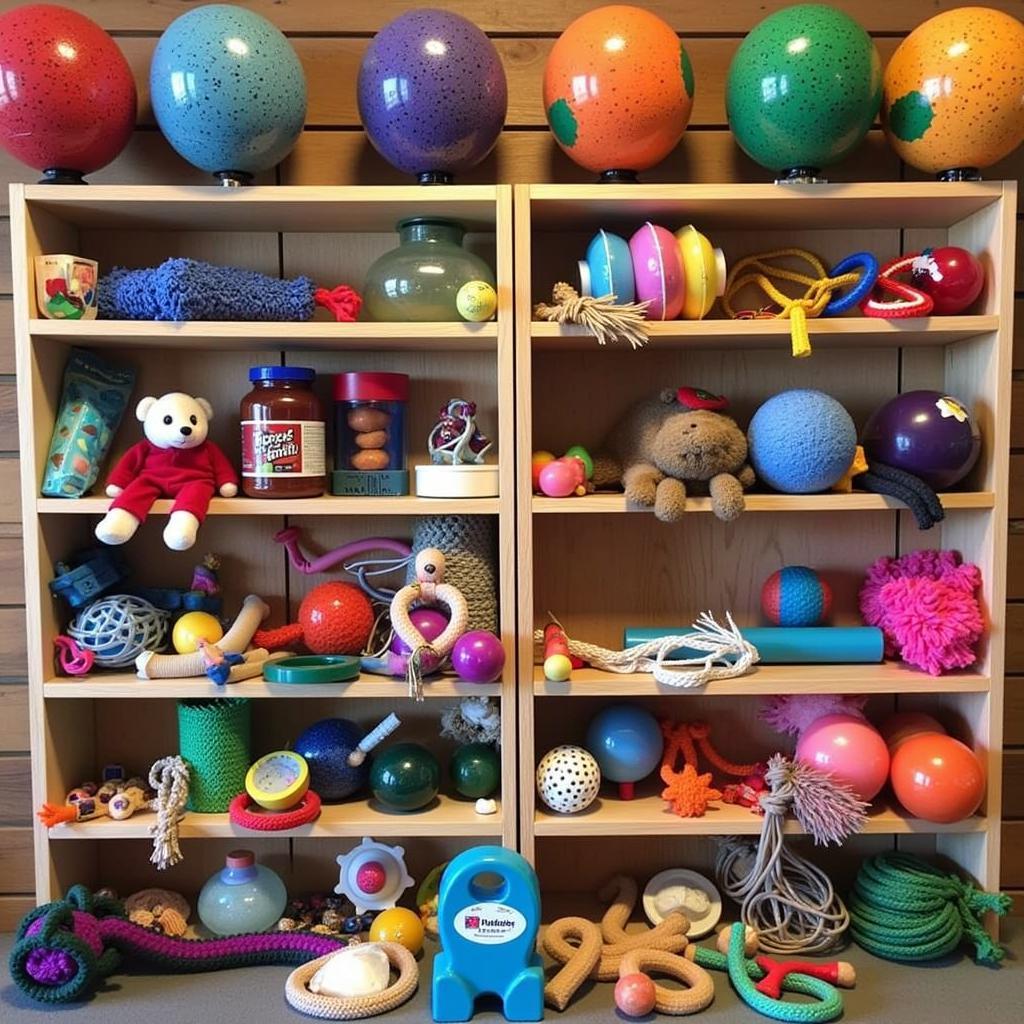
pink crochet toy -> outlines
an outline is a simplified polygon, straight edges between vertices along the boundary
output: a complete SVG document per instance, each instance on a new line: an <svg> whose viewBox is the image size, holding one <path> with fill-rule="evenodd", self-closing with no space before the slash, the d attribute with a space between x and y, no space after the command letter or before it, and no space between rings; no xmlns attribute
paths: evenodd
<svg viewBox="0 0 1024 1024"><path fill-rule="evenodd" d="M933 675L973 665L977 658L976 647L984 632L984 620L977 596L981 583L980 569L975 564L963 563L960 554L954 551L924 550L909 553L898 558L882 557L870 567L860 592L860 609L864 623L879 627L884 633L887 656L898 656L906 663Z"/></svg>

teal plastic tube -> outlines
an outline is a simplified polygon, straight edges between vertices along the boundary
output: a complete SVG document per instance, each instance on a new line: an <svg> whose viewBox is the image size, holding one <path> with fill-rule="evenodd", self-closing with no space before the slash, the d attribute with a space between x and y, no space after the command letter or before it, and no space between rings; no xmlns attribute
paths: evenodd
<svg viewBox="0 0 1024 1024"><path fill-rule="evenodd" d="M883 658L883 638L881 630L875 627L753 627L740 629L743 637L757 648L762 664L879 663ZM691 626L674 629L639 627L627 627L624 632L624 646L628 648L668 636L681 636L693 631ZM688 648L680 648L672 652L671 658L690 658L702 656L703 652Z"/></svg>

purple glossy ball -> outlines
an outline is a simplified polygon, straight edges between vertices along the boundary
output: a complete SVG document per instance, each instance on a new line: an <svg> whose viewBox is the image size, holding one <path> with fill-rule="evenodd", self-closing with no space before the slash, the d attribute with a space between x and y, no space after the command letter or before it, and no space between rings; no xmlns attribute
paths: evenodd
<svg viewBox="0 0 1024 1024"><path fill-rule="evenodd" d="M456 641L451 658L453 668L460 678L470 683L485 684L493 682L500 678L505 662L505 653L500 640L493 634L484 630L466 632Z"/></svg>
<svg viewBox="0 0 1024 1024"><path fill-rule="evenodd" d="M426 641L431 642L441 635L449 621L448 617L435 608L421 607L411 610L410 615L410 620ZM394 654L405 655L410 654L410 647L395 633L390 643L390 649Z"/></svg>
<svg viewBox="0 0 1024 1024"><path fill-rule="evenodd" d="M469 20L450 12L427 8L409 11L384 26L373 39L360 66L357 90L360 116L372 144L386 160L401 171L419 176L422 182L449 182L454 174L467 171L482 161L493 148L504 125L508 101L506 77L496 49L486 35Z"/></svg>
<svg viewBox="0 0 1024 1024"><path fill-rule="evenodd" d="M980 433L967 406L954 397L930 390L916 390L897 396L886 403L870 417L863 431L863 443L868 460L892 466L918 476L936 491L948 490L964 478L977 461L981 447Z"/></svg>

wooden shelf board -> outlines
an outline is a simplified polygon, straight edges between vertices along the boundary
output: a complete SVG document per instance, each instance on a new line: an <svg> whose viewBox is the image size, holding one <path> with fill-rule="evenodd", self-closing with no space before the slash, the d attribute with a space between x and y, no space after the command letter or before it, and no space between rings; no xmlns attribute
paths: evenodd
<svg viewBox="0 0 1024 1024"><path fill-rule="evenodd" d="M574 670L570 681L554 682L545 680L542 665L534 665L533 688L536 697L578 696L621 697L672 695L710 696L845 693L858 694L910 693L985 693L991 689L991 677L975 673L956 673L935 677L913 670L893 661L877 664L789 665L759 665L748 674L733 679L715 680L702 687L682 688L659 685L649 673L620 674L588 668Z"/></svg>
<svg viewBox="0 0 1024 1024"><path fill-rule="evenodd" d="M896 500L885 496L864 492L855 492L847 494L828 493L805 495L766 494L748 493L745 498L747 512L828 512L886 510L901 510L906 507ZM534 496L532 500L533 514L585 514L618 513L653 514L652 509L627 505L625 495L618 493L595 493L583 497L557 498ZM978 509L992 509L995 504L995 494L990 491L973 492L951 492L938 495L946 510ZM711 500L706 497L689 497L687 501L687 513L711 513Z"/></svg>
<svg viewBox="0 0 1024 1024"><path fill-rule="evenodd" d="M561 815L539 805L534 813L535 835L569 837L641 835L757 835L761 832L762 818L743 806L720 803L711 807L703 817L682 818L672 813L658 794L640 795L632 801L619 800L606 786L600 797L586 811L573 815ZM886 806L878 806L869 815L863 834L903 834L968 833L986 831L987 820L977 815L953 824L938 824L911 818ZM797 822L791 818L786 821L786 833L795 835L804 834Z"/></svg>
<svg viewBox="0 0 1024 1024"><path fill-rule="evenodd" d="M277 832L260 832L244 829L232 822L227 814L208 814L186 813L180 827L180 838L253 837L359 837L371 834L374 838L400 836L408 837L501 835L502 807L494 815L476 815L473 801L457 800L442 794L426 810L409 813L387 812L371 800L350 801L334 805L324 805L320 817L314 822L296 829ZM150 839L149 827L155 819L153 812L143 812L121 822L104 817L85 822L57 826L48 830L50 840L96 839Z"/></svg>
<svg viewBox="0 0 1024 1024"><path fill-rule="evenodd" d="M32 319L28 327L35 339L55 339L69 344L140 349L187 349L199 351L248 351L294 349L334 351L494 351L497 345L498 325L496 321L481 323L337 323L333 322L279 323L201 321L182 323L138 321L65 321Z"/></svg>
<svg viewBox="0 0 1024 1024"><path fill-rule="evenodd" d="M552 230L594 230L598 225L631 233L645 219L671 224L692 223L713 234L714 230L784 230L947 227L1000 200L1003 191L1001 182L882 182L874 183L802 185L749 184L709 185L530 185L531 215L534 233Z"/></svg>
<svg viewBox="0 0 1024 1024"><path fill-rule="evenodd" d="M239 516L283 516L287 515L316 516L351 515L361 516L402 515L406 516L459 514L496 515L499 511L499 498L454 499L440 498L426 498L411 495L394 497L344 497L326 496L318 498L288 499L215 498L210 501L208 515ZM38 498L35 506L39 514L74 515L104 515L112 499L97 496L76 499ZM173 502L162 498L153 505L151 514L168 514Z"/></svg>
<svg viewBox="0 0 1024 1024"><path fill-rule="evenodd" d="M349 683L323 684L293 684L271 683L261 678L246 680L223 687L217 686L205 677L141 680L131 673L99 672L83 678L57 677L46 680L42 686L45 698L125 699L242 697L272 699L283 698L384 698L398 701L408 697L405 680L364 673ZM442 677L424 680L424 698L457 698L465 696L501 696L501 683L482 685L468 683L456 678Z"/></svg>
<svg viewBox="0 0 1024 1024"><path fill-rule="evenodd" d="M126 186L92 185L88 187L27 185L24 194L30 207L41 207L61 219L87 228L273 232L393 232L397 221L408 216L455 216L471 231L495 231L498 187L485 185L449 186L442 189L425 189L419 186L253 186L229 189L219 186Z"/></svg>
<svg viewBox="0 0 1024 1024"><path fill-rule="evenodd" d="M812 346L841 347L845 346L874 347L940 346L998 330L998 316L951 316L901 320L888 320L860 317L816 319L809 323ZM651 349L714 349L726 347L741 349L768 348L789 352L791 326L789 320L712 320L651 322L646 325ZM535 321L531 328L533 350L562 350L583 351L596 343L592 335L580 326ZM628 346L622 345L617 350L628 352Z"/></svg>

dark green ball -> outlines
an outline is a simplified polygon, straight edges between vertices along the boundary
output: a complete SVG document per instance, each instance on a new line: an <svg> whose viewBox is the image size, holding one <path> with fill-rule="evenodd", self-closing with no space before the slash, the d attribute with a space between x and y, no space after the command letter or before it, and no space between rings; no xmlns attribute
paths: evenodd
<svg viewBox="0 0 1024 1024"><path fill-rule="evenodd" d="M725 98L729 123L739 145L754 161L777 173L797 168L819 169L841 160L860 144L878 114L882 93L881 61L875 45L864 29L844 12L819 4L802 4L782 9L762 21L744 39L730 64Z"/></svg>
<svg viewBox="0 0 1024 1024"><path fill-rule="evenodd" d="M437 758L420 744L406 742L393 745L383 750L374 758L370 773L370 786L375 798L389 809L401 811L411 811L419 809L430 803L438 793L440 782L440 768Z"/></svg>
<svg viewBox="0 0 1024 1024"><path fill-rule="evenodd" d="M500 782L500 764L498 754L492 745L483 743L472 743L460 747L454 752L450 764L450 773L456 791L464 797L475 799L488 797L497 790Z"/></svg>

